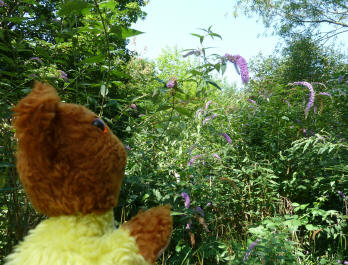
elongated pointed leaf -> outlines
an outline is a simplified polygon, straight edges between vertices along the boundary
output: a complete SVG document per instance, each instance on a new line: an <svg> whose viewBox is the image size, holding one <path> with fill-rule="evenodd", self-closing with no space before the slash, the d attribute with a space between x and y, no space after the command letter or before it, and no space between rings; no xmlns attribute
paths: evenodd
<svg viewBox="0 0 348 265"><path fill-rule="evenodd" d="M210 80L206 80L206 82L210 84L211 85L212 85L220 90L222 90L220 86L216 83L215 82Z"/></svg>
<svg viewBox="0 0 348 265"><path fill-rule="evenodd" d="M143 34L143 32L133 29L122 28L122 38L124 39L135 36L141 34Z"/></svg>

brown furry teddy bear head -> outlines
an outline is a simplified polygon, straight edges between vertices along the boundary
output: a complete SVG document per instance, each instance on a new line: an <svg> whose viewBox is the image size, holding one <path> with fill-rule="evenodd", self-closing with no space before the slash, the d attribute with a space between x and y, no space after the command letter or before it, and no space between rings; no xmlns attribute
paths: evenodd
<svg viewBox="0 0 348 265"><path fill-rule="evenodd" d="M23 185L30 199L36 210L48 216L66 215L80 213L84 214L105 212L116 206L126 163L126 154L123 145L102 120L95 114L83 106L61 102L54 88L47 84L36 83L34 88L28 96L21 100L14 110L15 114L13 123L18 141L17 166Z"/></svg>

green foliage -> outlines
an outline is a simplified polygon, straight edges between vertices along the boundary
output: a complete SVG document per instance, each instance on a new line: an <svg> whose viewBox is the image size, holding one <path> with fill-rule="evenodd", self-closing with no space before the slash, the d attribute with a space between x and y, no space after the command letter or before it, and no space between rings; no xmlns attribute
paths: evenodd
<svg viewBox="0 0 348 265"><path fill-rule="evenodd" d="M56 87L63 100L84 105L98 113L103 114L110 127L118 131L118 135L122 138L129 136L126 130L128 117L132 115L128 106L142 93L133 84L137 82L130 67L131 53L125 48L128 42L127 38L141 33L129 28L130 24L145 15L140 8L146 3L142 1L83 1L79 0L53 1L44 0L36 1L5 1L0 5L0 79L0 129L1 133L0 144L0 200L1 204L0 225L1 229L0 240L0 262L11 251L12 247L20 241L43 217L35 213L29 202L19 181L15 168L15 160L14 155L16 143L10 126L11 118L11 109L17 102L29 92L34 80L41 80L52 83Z"/></svg>

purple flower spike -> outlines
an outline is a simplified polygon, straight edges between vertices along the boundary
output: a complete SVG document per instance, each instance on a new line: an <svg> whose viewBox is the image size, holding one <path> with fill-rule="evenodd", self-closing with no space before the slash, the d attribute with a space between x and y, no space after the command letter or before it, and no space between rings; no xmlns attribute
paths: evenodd
<svg viewBox="0 0 348 265"><path fill-rule="evenodd" d="M241 75L242 81L244 83L248 83L249 81L249 73L247 63L245 59L241 56L239 55L235 55L233 56L227 53L226 53L224 57L229 61L233 63L239 67ZM236 72L239 74L239 71Z"/></svg>
<svg viewBox="0 0 348 265"><path fill-rule="evenodd" d="M170 79L166 85L167 88L173 88L177 86L177 81L175 77L174 77L170 78Z"/></svg>
<svg viewBox="0 0 348 265"><path fill-rule="evenodd" d="M342 191L338 191L338 194L344 199L346 196Z"/></svg>
<svg viewBox="0 0 348 265"><path fill-rule="evenodd" d="M204 125L210 120L212 120L216 118L217 116L217 114L213 114L212 116L209 116L203 120L203 125Z"/></svg>
<svg viewBox="0 0 348 265"><path fill-rule="evenodd" d="M36 57L32 57L28 60L35 61L36 61L42 64L44 62L40 59L42 58Z"/></svg>
<svg viewBox="0 0 348 265"><path fill-rule="evenodd" d="M204 212L202 208L198 206L195 208L195 211L199 213L203 218L204 216Z"/></svg>
<svg viewBox="0 0 348 265"><path fill-rule="evenodd" d="M194 156L188 163L188 166L191 166L195 161L197 159L202 157L202 155L198 155Z"/></svg>
<svg viewBox="0 0 348 265"><path fill-rule="evenodd" d="M185 207L187 210L190 206L190 199L189 195L185 192L183 192L182 191L181 196L185 201Z"/></svg>
<svg viewBox="0 0 348 265"><path fill-rule="evenodd" d="M221 161L221 158L218 154L214 153L213 156L214 157Z"/></svg>
<svg viewBox="0 0 348 265"><path fill-rule="evenodd" d="M257 106L257 105L256 101L252 100L253 99L248 99L249 102L256 106Z"/></svg>
<svg viewBox="0 0 348 265"><path fill-rule="evenodd" d="M190 148L188 153L189 153L190 156L192 152L195 147L195 144L193 144Z"/></svg>
<svg viewBox="0 0 348 265"><path fill-rule="evenodd" d="M206 109L208 109L209 105L213 102L210 100L206 103L205 108Z"/></svg>
<svg viewBox="0 0 348 265"><path fill-rule="evenodd" d="M304 82L295 82L292 84L296 85L300 85L304 86L308 88L310 92L310 97L305 109L305 117L307 118L310 108L313 106L315 98L315 93L313 88L311 84L307 82L303 81Z"/></svg>
<svg viewBox="0 0 348 265"><path fill-rule="evenodd" d="M66 82L68 82L69 81L67 75L64 71L60 70L61 78Z"/></svg>
<svg viewBox="0 0 348 265"><path fill-rule="evenodd" d="M0 6L5 6L5 5L4 1L0 0Z"/></svg>
<svg viewBox="0 0 348 265"><path fill-rule="evenodd" d="M348 264L348 261L344 261L343 264Z"/></svg>
<svg viewBox="0 0 348 265"><path fill-rule="evenodd" d="M232 142L231 138L230 137L227 133L222 133L221 135L225 138L228 143L231 144Z"/></svg>
<svg viewBox="0 0 348 265"><path fill-rule="evenodd" d="M338 78L338 83L341 83L343 80L344 76L343 75Z"/></svg>
<svg viewBox="0 0 348 265"><path fill-rule="evenodd" d="M243 262L245 262L250 255L252 251L258 244L260 240L260 239L255 240L257 241L252 242L249 246L245 256L244 255Z"/></svg>
<svg viewBox="0 0 348 265"><path fill-rule="evenodd" d="M326 96L331 97L331 94L327 92L320 92L319 95L323 95Z"/></svg>
<svg viewBox="0 0 348 265"><path fill-rule="evenodd" d="M241 76L243 83L248 83L249 81L249 74L248 67L246 61L243 57L239 55L235 55L234 57L234 61L239 67L241 74Z"/></svg>

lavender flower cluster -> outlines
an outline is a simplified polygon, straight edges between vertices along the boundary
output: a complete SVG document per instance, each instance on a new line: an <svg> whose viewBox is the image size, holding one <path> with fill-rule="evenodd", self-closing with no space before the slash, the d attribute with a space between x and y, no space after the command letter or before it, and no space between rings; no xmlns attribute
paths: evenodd
<svg viewBox="0 0 348 265"><path fill-rule="evenodd" d="M239 67L242 80L243 83L248 83L249 81L249 73L247 63L245 59L241 56L240 55L236 55L232 56L231 54L226 53L224 57L226 59L231 62L236 66L236 65ZM237 69L237 73L239 73L238 68L235 69Z"/></svg>
<svg viewBox="0 0 348 265"><path fill-rule="evenodd" d="M182 191L181 196L184 200L185 209L191 208L190 207L190 202L191 202L189 194L185 192L183 192ZM195 212L199 213L203 218L205 215L203 209L201 207L197 206L195 209ZM185 229L187 230L191 229L192 221L190 218L188 222L186 225ZM208 231L209 233L209 230Z"/></svg>
<svg viewBox="0 0 348 265"><path fill-rule="evenodd" d="M305 117L307 118L309 112L311 107L313 106L315 99L315 93L313 88L311 84L307 82L303 81L299 82L295 82L292 84L297 85L301 85L307 87L309 89L310 93L309 101L308 102L305 109Z"/></svg>
<svg viewBox="0 0 348 265"><path fill-rule="evenodd" d="M260 239L255 240L257 241L252 242L249 246L247 251L243 259L243 262L245 262L250 255L253 249L257 246L260 241Z"/></svg>
<svg viewBox="0 0 348 265"><path fill-rule="evenodd" d="M177 79L175 77L171 77L173 78L169 78L171 79L167 82L166 87L169 88L173 88L177 86Z"/></svg>
<svg viewBox="0 0 348 265"><path fill-rule="evenodd" d="M309 95L309 99L305 108L305 118L307 118L310 110L313 106L313 110L315 114L316 112L316 106L314 106L315 100L315 92L311 84L307 82L303 81L299 82L295 82L291 84L296 85L300 85L304 86L308 88L310 93ZM331 98L331 94L327 92L319 92L319 95L327 96ZM290 106L290 103L287 101L288 106Z"/></svg>

